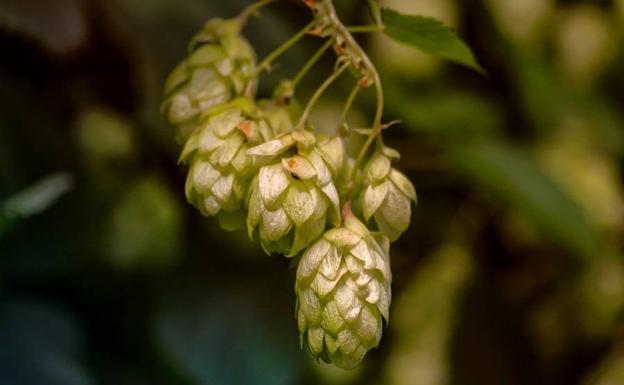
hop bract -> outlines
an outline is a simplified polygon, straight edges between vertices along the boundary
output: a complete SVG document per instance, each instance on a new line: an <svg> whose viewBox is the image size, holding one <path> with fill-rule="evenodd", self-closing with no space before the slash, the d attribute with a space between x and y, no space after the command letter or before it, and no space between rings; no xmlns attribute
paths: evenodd
<svg viewBox="0 0 624 385"><path fill-rule="evenodd" d="M248 208L247 227L251 238L257 232L262 245L267 253L281 253L292 257L320 236L324 231L328 220L336 225L339 221L339 198L332 176L339 168L342 161L342 142L337 137L315 145L315 138L310 134L302 131L289 134L251 149L248 154L263 158L280 156L261 168L251 187Z"/></svg>
<svg viewBox="0 0 624 385"><path fill-rule="evenodd" d="M391 276L387 238L380 234L377 240L354 215L348 215L343 226L328 231L315 243L305 251L298 266L295 289L297 297L297 319L302 341L306 343L313 355L342 368L353 368L362 360L368 350L377 346L382 334L382 316L387 322L389 315L389 307L391 299Z"/></svg>
<svg viewBox="0 0 624 385"><path fill-rule="evenodd" d="M179 135L185 140L196 127L197 119L202 113L219 104L230 101L234 97L240 95L255 82L253 75L255 68L255 53L247 41L240 33L241 25L238 20L212 19L207 23L199 34L192 41L190 55L173 70L168 79L165 86L165 98L162 107L164 113L170 123L177 126Z"/></svg>
<svg viewBox="0 0 624 385"><path fill-rule="evenodd" d="M252 100L244 98L237 98L231 102L220 106L200 118L197 129L188 140L181 155L181 160L190 166L186 182L186 194L188 201L200 210L206 216L218 216L223 228L232 230L244 226L244 201L251 180L258 168L253 157L247 155L247 150L252 146L272 138L274 133Z"/></svg>
<svg viewBox="0 0 624 385"><path fill-rule="evenodd" d="M378 229L388 236L391 241L395 241L409 227L411 216L411 207L412 201L416 202L417 197L415 189L407 177L395 169L391 167L390 157L386 154L379 152L374 155L366 167L364 173L364 184L360 199L362 213L366 221L373 217Z"/></svg>

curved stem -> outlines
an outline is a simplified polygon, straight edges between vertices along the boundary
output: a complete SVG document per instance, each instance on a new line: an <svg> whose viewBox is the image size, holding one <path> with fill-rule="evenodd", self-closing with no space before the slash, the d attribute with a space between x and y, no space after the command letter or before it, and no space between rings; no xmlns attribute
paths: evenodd
<svg viewBox="0 0 624 385"><path fill-rule="evenodd" d="M295 125L295 130L304 130L305 122L307 121L312 110L320 98L330 85L349 67L350 63L344 63L341 67L336 70L332 75L327 78L324 82L317 90L310 99L296 126Z"/></svg>
<svg viewBox="0 0 624 385"><path fill-rule="evenodd" d="M384 99L380 76L370 58L344 25L338 17L334 6L332 0L321 0L323 5L316 10L321 12L323 17L329 24L333 30L335 35L339 35L353 51L356 59L360 61L363 68L367 69L370 73L371 79L375 87L377 98L376 110L371 134L360 151L357 157L349 179L353 179L353 174L360 166L366 154L377 137L381 134L382 128L382 118L384 106Z"/></svg>
<svg viewBox="0 0 624 385"><path fill-rule="evenodd" d="M363 33L380 32L384 31L385 27L386 26L380 25L366 25L364 26L350 26L346 27L347 31L351 33Z"/></svg>
<svg viewBox="0 0 624 385"><path fill-rule="evenodd" d="M277 1L279 0L260 0L250 5L246 8L244 10L238 17L241 23L245 23L252 16L257 13L260 9Z"/></svg>
<svg viewBox="0 0 624 385"><path fill-rule="evenodd" d="M285 42L264 58L262 62L258 66L253 76L256 77L262 73L265 70L269 68L273 61L285 52L291 47L295 44L313 28L316 22L314 20L309 23L295 35Z"/></svg>
<svg viewBox="0 0 624 385"><path fill-rule="evenodd" d="M343 126L346 122L347 116L361 88L360 84L356 84L349 95L342 112L340 118L339 123L337 129L337 134L341 134Z"/></svg>
<svg viewBox="0 0 624 385"><path fill-rule="evenodd" d="M354 169L358 168L362 162L365 155L372 144L376 137L375 135L370 135L360 151L358 155L354 164Z"/></svg>
<svg viewBox="0 0 624 385"><path fill-rule="evenodd" d="M379 85L380 83L376 81L377 97L377 107L376 114L374 122L373 130L371 134L361 149L355 161L353 170L357 170L361 164L366 154L376 138L380 137L382 128L381 122L383 111L383 91Z"/></svg>
<svg viewBox="0 0 624 385"><path fill-rule="evenodd" d="M354 50L357 57L362 62L362 66L370 71L377 93L377 109L373 126L373 129L377 136L381 131L381 122L383 110L383 92L380 77L375 67L370 58L364 50L354 38L338 17L334 6L331 0L322 0L324 7L320 8L325 14L323 15L328 21L333 29L335 34L340 35L351 49Z"/></svg>
<svg viewBox="0 0 624 385"><path fill-rule="evenodd" d="M298 72L295 76L292 81L293 88L295 88L298 84L309 71L318 61L322 56L331 46L333 42L333 39L328 39L306 63Z"/></svg>

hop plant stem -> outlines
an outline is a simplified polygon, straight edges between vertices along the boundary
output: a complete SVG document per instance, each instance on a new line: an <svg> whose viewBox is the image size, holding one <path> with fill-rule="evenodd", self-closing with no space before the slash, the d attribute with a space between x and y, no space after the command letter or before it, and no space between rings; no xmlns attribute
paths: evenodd
<svg viewBox="0 0 624 385"><path fill-rule="evenodd" d="M310 99L295 128L297 130L303 130L311 112L316 104L320 98L331 84L349 67L349 63L345 63L335 71L332 75L327 78Z"/></svg>
<svg viewBox="0 0 624 385"><path fill-rule="evenodd" d="M250 17L254 15L261 9L279 0L260 0L248 6L238 17L241 23L245 23Z"/></svg>
<svg viewBox="0 0 624 385"><path fill-rule="evenodd" d="M353 34L354 33L367 33L380 32L384 31L385 27L386 26L380 25L366 25L362 26L350 26L346 27L347 31Z"/></svg>
<svg viewBox="0 0 624 385"><path fill-rule="evenodd" d="M348 114L358 94L362 87L357 83L353 88L346 102L341 114L339 122L337 128L337 135L345 136L349 133L347 129L343 130L343 126L345 125Z"/></svg>
<svg viewBox="0 0 624 385"><path fill-rule="evenodd" d="M292 83L292 87L295 88L310 70L318 61L323 55L331 46L333 42L333 39L328 39L306 63L298 72L293 78Z"/></svg>
<svg viewBox="0 0 624 385"><path fill-rule="evenodd" d="M370 58L341 21L338 16L334 6L332 0L319 0L323 6L318 8L320 14L316 16L328 20L335 36L340 36L347 46L351 48L358 60L362 63L362 67L366 68L370 73L371 79L375 87L377 101L375 114L372 127L372 132L357 156L353 170L354 171L360 167L368 151L375 140L381 135L382 128L382 118L384 106L384 99L380 76L376 68ZM353 174L349 177L349 181L353 179Z"/></svg>
<svg viewBox="0 0 624 385"><path fill-rule="evenodd" d="M255 72L255 76L259 76L261 73L269 68L275 59L276 59L280 56L295 44L313 28L315 24L315 20L310 22L296 34L277 48L263 59L263 60L258 66Z"/></svg>

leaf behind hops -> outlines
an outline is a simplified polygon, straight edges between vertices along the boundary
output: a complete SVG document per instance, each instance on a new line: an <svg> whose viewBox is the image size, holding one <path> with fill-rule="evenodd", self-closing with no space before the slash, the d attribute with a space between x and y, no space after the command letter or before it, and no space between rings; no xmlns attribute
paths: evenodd
<svg viewBox="0 0 624 385"><path fill-rule="evenodd" d="M485 75L485 70L478 64L474 55L470 48L459 38L453 30L445 26L439 21L429 17L410 15L404 15L394 10L387 8L382 8L382 15L385 26L384 31L386 35L399 42L413 47L432 55L437 56L455 62L473 69Z"/></svg>

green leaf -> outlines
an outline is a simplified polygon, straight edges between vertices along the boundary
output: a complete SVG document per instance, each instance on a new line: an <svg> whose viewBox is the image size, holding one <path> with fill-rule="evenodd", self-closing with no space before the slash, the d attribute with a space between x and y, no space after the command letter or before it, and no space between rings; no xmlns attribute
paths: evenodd
<svg viewBox="0 0 624 385"><path fill-rule="evenodd" d="M454 169L469 178L481 188L505 203L524 214L548 237L578 257L589 259L596 255L597 243L595 235L582 209L552 180L546 176L535 162L526 154L501 144L493 143L483 143L453 148L449 156L450 164Z"/></svg>
<svg viewBox="0 0 624 385"><path fill-rule="evenodd" d="M69 191L73 186L73 178L69 175L65 173L59 173L47 177L35 184L15 195L7 200L2 207L2 212L8 216L28 217L43 212L58 200L61 196Z"/></svg>
<svg viewBox="0 0 624 385"><path fill-rule="evenodd" d="M140 267L168 267L175 263L180 256L182 233L182 215L176 198L161 181L153 177L146 177L129 186L126 192L121 198L112 211L104 248L112 264L116 267L122 269L130 269Z"/></svg>
<svg viewBox="0 0 624 385"><path fill-rule="evenodd" d="M421 16L407 15L403 15L389 8L382 8L382 15L385 27L384 32L390 37L397 41L421 50L429 54L441 57L445 59L453 61L471 68L483 74L486 72L483 69L477 62L470 48L457 36L455 32L438 21L432 18Z"/></svg>
<svg viewBox="0 0 624 385"><path fill-rule="evenodd" d="M134 128L132 125L120 116L111 111L99 108L92 108L85 112L80 119L78 126L78 143L83 151L89 156L95 159L105 161L111 161L128 157L133 153L134 145L132 136Z"/></svg>
<svg viewBox="0 0 624 385"><path fill-rule="evenodd" d="M56 173L45 178L33 185L10 197L0 206L0 236L10 229L18 220L38 214L46 210L50 207L63 195L73 188L74 182L73 177L66 173Z"/></svg>
<svg viewBox="0 0 624 385"><path fill-rule="evenodd" d="M503 125L503 118L493 102L482 96L463 91L451 90L440 90L416 94L407 87L398 85L392 82L387 82L383 92L387 100L387 112L402 119L405 129L422 136L439 139L445 141L474 141L498 136Z"/></svg>

